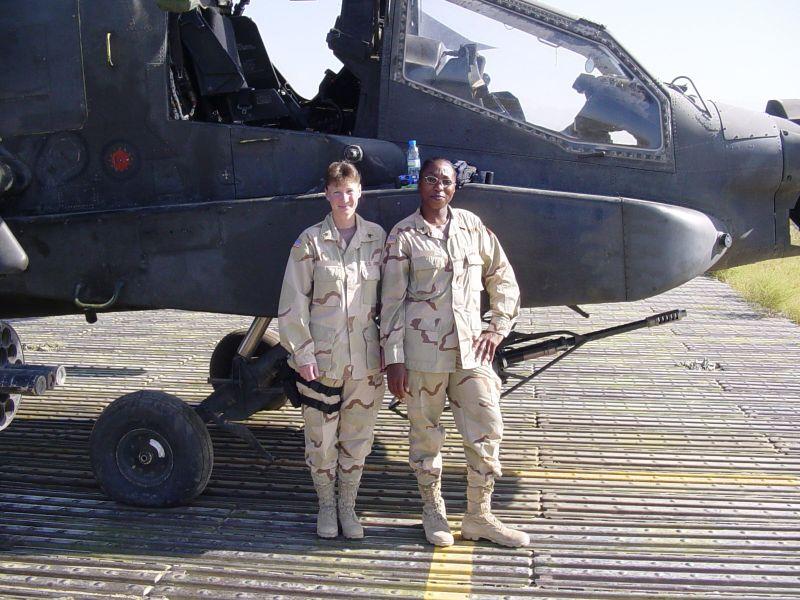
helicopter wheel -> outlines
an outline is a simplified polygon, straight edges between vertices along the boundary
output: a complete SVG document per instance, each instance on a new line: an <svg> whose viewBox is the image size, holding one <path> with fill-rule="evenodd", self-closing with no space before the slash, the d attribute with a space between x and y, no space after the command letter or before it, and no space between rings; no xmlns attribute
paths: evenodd
<svg viewBox="0 0 800 600"><path fill-rule="evenodd" d="M246 328L229 333L220 340L211 355L209 367L209 375L212 386L216 390L220 384L214 381L230 379L234 358L240 345L246 334ZM278 334L272 331L266 331L255 350L252 359L262 356L272 348L280 344L280 339ZM284 406L288 400L285 394L274 394L273 396L262 410L277 410Z"/></svg>
<svg viewBox="0 0 800 600"><path fill-rule="evenodd" d="M7 323L0 321L0 368L4 368L12 365L20 364L24 364L23 348L18 335L12 327ZM16 394L0 393L0 431L6 428L12 421L20 405L21 399L21 394Z"/></svg>
<svg viewBox="0 0 800 600"><path fill-rule="evenodd" d="M185 504L201 494L209 481L213 464L213 447L208 430L194 409L176 397L159 391L143 390L122 396L110 404L97 419L89 440L92 470L101 489L115 501L135 506L164 507Z"/></svg>

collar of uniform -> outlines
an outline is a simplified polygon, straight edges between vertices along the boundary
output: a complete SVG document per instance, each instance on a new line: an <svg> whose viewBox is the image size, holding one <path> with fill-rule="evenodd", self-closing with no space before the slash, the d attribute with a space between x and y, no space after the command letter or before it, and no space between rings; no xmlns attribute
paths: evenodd
<svg viewBox="0 0 800 600"><path fill-rule="evenodd" d="M358 249L362 243L372 240L375 235L367 227L364 220L356 213L355 217L356 223L356 231L347 249Z"/></svg>
<svg viewBox="0 0 800 600"><path fill-rule="evenodd" d="M371 229L366 226L364 219L356 213L355 217L356 225L356 231L348 246L348 249L352 248L355 249L359 247L361 243L371 241L375 239L375 234ZM332 213L329 213L326 217L322 224L321 231L321 237L325 240L332 240L338 242L340 239L340 234L333 220Z"/></svg>
<svg viewBox="0 0 800 600"><path fill-rule="evenodd" d="M416 229L432 237L431 225L425 220L421 214L421 210L419 207L414 214L414 222ZM457 217L457 213L449 206L447 208L451 231L452 232L454 227L460 229L464 229L463 225Z"/></svg>
<svg viewBox="0 0 800 600"><path fill-rule="evenodd" d="M332 213L328 213L322 223L320 233L323 240L333 240L338 242L340 238L339 232L334 223Z"/></svg>

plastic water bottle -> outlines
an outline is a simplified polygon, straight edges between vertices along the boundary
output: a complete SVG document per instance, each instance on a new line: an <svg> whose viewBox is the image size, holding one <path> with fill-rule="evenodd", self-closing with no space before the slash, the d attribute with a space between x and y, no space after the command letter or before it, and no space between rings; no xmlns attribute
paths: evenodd
<svg viewBox="0 0 800 600"><path fill-rule="evenodd" d="M411 184L415 184L418 182L419 178L421 164L419 155L419 151L415 140L411 140L408 142L407 157L407 174Z"/></svg>

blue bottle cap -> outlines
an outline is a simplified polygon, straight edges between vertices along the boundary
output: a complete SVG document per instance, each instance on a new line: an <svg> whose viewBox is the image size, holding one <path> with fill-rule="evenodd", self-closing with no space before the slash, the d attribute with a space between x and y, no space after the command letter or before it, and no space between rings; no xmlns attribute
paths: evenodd
<svg viewBox="0 0 800 600"><path fill-rule="evenodd" d="M411 146L416 146L416 140L409 140L408 145Z"/></svg>

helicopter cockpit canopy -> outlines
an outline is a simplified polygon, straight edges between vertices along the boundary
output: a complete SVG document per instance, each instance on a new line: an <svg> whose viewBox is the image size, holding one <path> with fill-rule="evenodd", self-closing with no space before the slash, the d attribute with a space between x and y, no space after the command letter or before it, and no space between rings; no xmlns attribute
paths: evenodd
<svg viewBox="0 0 800 600"><path fill-rule="evenodd" d="M602 44L482 0L408 0L403 75L407 81L438 93L443 93L500 116L563 136L572 142L584 142L594 145L617 145L656 150L662 146L661 109L657 98Z"/></svg>

